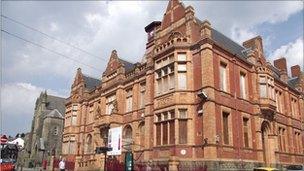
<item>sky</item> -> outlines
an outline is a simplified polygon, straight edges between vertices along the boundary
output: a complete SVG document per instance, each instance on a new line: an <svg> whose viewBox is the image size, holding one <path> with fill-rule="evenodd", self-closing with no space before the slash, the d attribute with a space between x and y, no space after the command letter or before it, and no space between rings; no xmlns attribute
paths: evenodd
<svg viewBox="0 0 304 171"><path fill-rule="evenodd" d="M77 68L82 68L83 73L100 79L113 49L117 50L119 57L131 62L141 62L145 52L146 34L143 28L153 21L161 21L167 5L168 1L35 1L2 1L2 14L46 34L56 39L51 39L45 35L22 26L2 17L2 29L7 32L2 32L2 62L1 67L2 71L1 100L2 133L13 135L22 132L29 132L34 111L35 101L41 91L47 90L48 94L65 97L69 96L70 90ZM275 59L283 56L287 59L288 67L299 64L303 71L303 1L182 1L186 6L190 5L194 6L196 16L201 20L209 20L213 27L240 44L244 41L259 35L263 37L264 50L267 60L271 62ZM9 35L15 35L44 47L38 47ZM46 48L61 54L52 53L44 48ZM68 58L78 60L76 62ZM69 45L80 48L80 50Z"/></svg>

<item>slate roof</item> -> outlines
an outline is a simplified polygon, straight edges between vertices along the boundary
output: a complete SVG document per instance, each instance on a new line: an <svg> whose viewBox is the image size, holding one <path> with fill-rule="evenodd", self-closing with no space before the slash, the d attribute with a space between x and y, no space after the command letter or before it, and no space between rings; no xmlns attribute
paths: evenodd
<svg viewBox="0 0 304 171"><path fill-rule="evenodd" d="M244 52L246 49L242 46L232 40L223 34L216 30L212 28L212 33L211 37L218 45L222 47L228 51L233 54L235 54L239 57L244 58L246 59L247 57Z"/></svg>
<svg viewBox="0 0 304 171"><path fill-rule="evenodd" d="M85 84L85 88L90 91L94 90L97 86L101 84L101 80L100 80L96 78L91 77L86 75L83 75L83 77Z"/></svg>
<svg viewBox="0 0 304 171"><path fill-rule="evenodd" d="M211 28L212 30L211 34L211 38L220 46L226 50L233 54L235 54L239 57L243 58L247 58L246 54L243 52L247 49L246 48L237 43L220 32L213 28ZM199 25L200 23L200 26L203 22L200 19L196 18L195 18Z"/></svg>
<svg viewBox="0 0 304 171"><path fill-rule="evenodd" d="M64 118L62 114L56 109L53 110L46 115L45 117L61 118L62 120Z"/></svg>
<svg viewBox="0 0 304 171"><path fill-rule="evenodd" d="M288 85L290 85L290 86L295 88L296 86L299 82L299 77L294 77L296 78L290 78L288 81Z"/></svg>
<svg viewBox="0 0 304 171"><path fill-rule="evenodd" d="M124 66L126 72L128 72L134 69L135 68L135 64L129 62L122 59L118 58L120 62L122 62Z"/></svg>
<svg viewBox="0 0 304 171"><path fill-rule="evenodd" d="M65 98L49 95L47 95L47 102L46 109L51 110L56 109L61 113L65 113L65 104L66 100Z"/></svg>

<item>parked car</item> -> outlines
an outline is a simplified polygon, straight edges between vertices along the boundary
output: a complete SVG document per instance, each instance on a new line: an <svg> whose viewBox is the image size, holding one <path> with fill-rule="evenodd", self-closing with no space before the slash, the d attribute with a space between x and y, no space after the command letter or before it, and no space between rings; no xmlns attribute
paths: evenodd
<svg viewBox="0 0 304 171"><path fill-rule="evenodd" d="M265 167L261 167L257 168L253 168L255 169L252 171L279 171L279 170L275 168Z"/></svg>
<svg viewBox="0 0 304 171"><path fill-rule="evenodd" d="M290 165L286 167L287 171L304 171L304 165Z"/></svg>
<svg viewBox="0 0 304 171"><path fill-rule="evenodd" d="M1 159L0 162L1 163L0 170L3 171L14 171L15 169L15 165L13 160L9 159Z"/></svg>

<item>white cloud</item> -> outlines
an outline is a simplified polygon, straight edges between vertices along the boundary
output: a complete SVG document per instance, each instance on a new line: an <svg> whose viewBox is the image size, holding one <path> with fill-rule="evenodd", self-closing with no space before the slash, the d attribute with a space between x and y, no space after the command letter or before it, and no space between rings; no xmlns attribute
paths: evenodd
<svg viewBox="0 0 304 171"><path fill-rule="evenodd" d="M33 113L35 105L35 101L42 91L46 90L42 87L38 87L29 83L26 83L20 82L18 83L5 84L1 87L1 91L2 111L5 115L18 115L21 117L19 118L26 116L24 115L31 116L33 115ZM60 96L56 91L52 90L47 90L48 94L50 94Z"/></svg>
<svg viewBox="0 0 304 171"><path fill-rule="evenodd" d="M241 44L245 41L250 39L256 36L258 36L256 35L258 34L253 31L249 29L240 28L236 26L233 26L231 29L231 38L235 41Z"/></svg>
<svg viewBox="0 0 304 171"><path fill-rule="evenodd" d="M18 83L14 83L4 84L1 88L1 112L3 133L7 134L14 135L18 132L25 132L30 131L31 121L33 117L36 99L37 99L42 91L45 91L45 89L41 87L38 87L29 83L20 82ZM47 93L52 95L61 96L57 91L52 90L48 89Z"/></svg>
<svg viewBox="0 0 304 171"><path fill-rule="evenodd" d="M55 22L51 22L50 27L50 31L55 32L53 31L58 31L58 29L59 29L57 24Z"/></svg>
<svg viewBox="0 0 304 171"><path fill-rule="evenodd" d="M281 57L285 57L287 61L288 70L290 73L290 67L294 65L300 65L300 68L301 66L303 70L303 39L304 38L300 37L298 39L294 41L282 46L271 53L268 59L272 62L274 62L272 61Z"/></svg>

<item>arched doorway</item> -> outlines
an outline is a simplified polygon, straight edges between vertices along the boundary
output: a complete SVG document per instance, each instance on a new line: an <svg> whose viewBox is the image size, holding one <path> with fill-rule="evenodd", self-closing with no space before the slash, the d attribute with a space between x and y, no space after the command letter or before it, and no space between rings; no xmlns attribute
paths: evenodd
<svg viewBox="0 0 304 171"><path fill-rule="evenodd" d="M261 133L262 143L263 155L263 159L266 166L269 166L270 163L269 162L270 157L269 154L270 156L269 140L268 136L270 132L270 125L267 121L263 121L262 125L261 126Z"/></svg>

